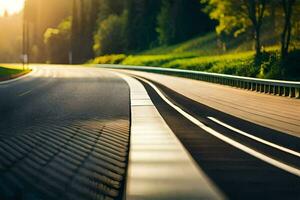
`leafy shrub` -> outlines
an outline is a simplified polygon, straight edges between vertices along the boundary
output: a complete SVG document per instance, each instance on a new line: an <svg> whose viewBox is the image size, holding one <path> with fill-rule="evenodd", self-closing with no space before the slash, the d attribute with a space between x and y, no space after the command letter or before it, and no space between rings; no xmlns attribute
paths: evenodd
<svg viewBox="0 0 300 200"><path fill-rule="evenodd" d="M194 57L194 55L190 54L170 54L167 54L163 55L146 55L128 56L122 63L122 64L129 65L134 65L149 66L162 67L164 64L177 59L188 58Z"/></svg>
<svg viewBox="0 0 300 200"><path fill-rule="evenodd" d="M190 70L203 71L233 75L274 79L299 80L300 74L300 54L300 50L296 50L291 52L285 61L281 61L280 54L277 49L266 52L263 52L259 57L255 57L254 52L235 53L222 55L208 56L200 56L196 57L195 54L173 54L151 55L134 55L128 56L121 54L97 57L93 62L99 64L120 64L142 66L148 66L183 69Z"/></svg>
<svg viewBox="0 0 300 200"><path fill-rule="evenodd" d="M72 18L68 17L59 24L57 28L49 28L45 31L44 36L44 41L47 51L49 60L48 61L48 62L53 63L68 63L68 56L71 31L71 19Z"/></svg>
<svg viewBox="0 0 300 200"><path fill-rule="evenodd" d="M283 69L282 73L285 79L295 80L299 81L300 79L300 50L298 49L299 50L294 50L290 52L284 61L282 61L281 66L282 64L282 69Z"/></svg>
<svg viewBox="0 0 300 200"><path fill-rule="evenodd" d="M247 71L243 71L243 70L239 68L245 68L250 66L251 64L251 59L253 59L253 53L251 52L246 52L248 53L230 54L226 55L206 56L184 59L177 59L167 63L163 65L163 67L174 68L186 69L191 70L206 71L218 73L232 74L239 75L244 75L244 73L248 73Z"/></svg>
<svg viewBox="0 0 300 200"><path fill-rule="evenodd" d="M112 54L110 55L100 56L95 58L92 62L94 64L120 64L126 57L126 55L124 54Z"/></svg>
<svg viewBox="0 0 300 200"><path fill-rule="evenodd" d="M278 79L282 74L280 59L280 55L279 52L275 51L270 51L272 52L262 52L262 54L260 56L256 57L254 61L256 66L259 66L259 71L257 76L260 78L267 78Z"/></svg>
<svg viewBox="0 0 300 200"><path fill-rule="evenodd" d="M123 52L126 45L124 39L124 29L125 19L124 15L120 16L116 15L111 15L106 19L102 21L101 22L97 31L94 36L94 42L95 42L93 47L94 51L97 56L108 54L116 54L121 53Z"/></svg>

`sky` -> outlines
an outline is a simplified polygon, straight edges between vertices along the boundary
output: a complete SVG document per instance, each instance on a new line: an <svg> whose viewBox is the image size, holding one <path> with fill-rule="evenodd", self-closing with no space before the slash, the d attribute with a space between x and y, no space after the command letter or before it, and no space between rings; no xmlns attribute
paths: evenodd
<svg viewBox="0 0 300 200"><path fill-rule="evenodd" d="M6 9L10 15L11 14L18 12L23 9L24 4L24 0L0 0L0 15L1 17L4 13Z"/></svg>

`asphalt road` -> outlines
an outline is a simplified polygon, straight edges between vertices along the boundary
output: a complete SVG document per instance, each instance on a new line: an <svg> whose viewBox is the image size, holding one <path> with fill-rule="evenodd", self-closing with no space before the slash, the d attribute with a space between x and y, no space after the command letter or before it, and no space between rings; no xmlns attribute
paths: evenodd
<svg viewBox="0 0 300 200"><path fill-rule="evenodd" d="M127 164L129 144L129 88L125 81L106 71L76 67L46 66L38 68L27 77L17 81L0 85L0 199L108 199L120 199L122 195Z"/></svg>
<svg viewBox="0 0 300 200"><path fill-rule="evenodd" d="M28 76L20 80L0 85L0 199L109 199L122 199L124 192L124 185L128 161L130 126L130 90L125 81L107 70L92 68L53 66L39 66ZM240 90L234 91L227 87L210 85L198 81L155 75L144 73L135 73L150 80L141 79L154 104L166 122L202 170L229 199L300 199L300 146L297 101L286 99L292 105L283 105L281 98L273 100L265 113L258 109L264 106L261 101L274 98L254 93L248 93ZM241 101L245 101L246 106L236 109ZM222 93L226 103L217 103L222 97ZM213 102L210 106L200 103L198 99L206 103ZM234 103L230 104L230 97ZM250 103L246 102L247 96Z"/></svg>
<svg viewBox="0 0 300 200"><path fill-rule="evenodd" d="M151 81L162 93L173 104L192 116L205 126L221 135L232 139L238 143L250 148L270 158L299 170L297 175L282 169L277 165L273 165L246 152L216 137L189 120L183 115L171 106L146 82L143 83L156 107L167 123L189 152L197 163L229 199L300 199L300 176L299 172L300 166L300 142L299 138L265 127L258 125L219 111L197 102L184 96L157 82ZM240 127L236 130L241 130L246 133L251 133L250 135L292 150L295 155L278 149L239 133L234 129L230 129L223 124L233 127Z"/></svg>

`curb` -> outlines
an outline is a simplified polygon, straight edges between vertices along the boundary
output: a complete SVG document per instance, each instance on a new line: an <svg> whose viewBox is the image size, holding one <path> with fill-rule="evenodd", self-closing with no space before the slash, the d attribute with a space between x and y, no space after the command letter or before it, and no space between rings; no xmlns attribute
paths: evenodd
<svg viewBox="0 0 300 200"><path fill-rule="evenodd" d="M113 72L127 82L130 88L131 104L131 133L128 172L126 183L126 199L133 200L147 199L156 200L166 200L171 199L175 200L196 199L227 199L214 184L194 161L190 155L165 122L157 110L144 87L139 81L131 77L117 72Z"/></svg>
<svg viewBox="0 0 300 200"><path fill-rule="evenodd" d="M7 84L21 79L24 78L34 71L35 70L30 69L30 70L16 74L11 75L3 77L0 77L0 85L5 84Z"/></svg>

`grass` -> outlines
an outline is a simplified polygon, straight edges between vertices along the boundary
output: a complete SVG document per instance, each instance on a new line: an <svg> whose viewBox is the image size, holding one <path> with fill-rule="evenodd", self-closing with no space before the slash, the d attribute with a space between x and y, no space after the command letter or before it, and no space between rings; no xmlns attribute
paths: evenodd
<svg viewBox="0 0 300 200"><path fill-rule="evenodd" d="M118 64L140 66L152 66L170 68L185 69L190 70L205 71L218 73L239 75L246 76L255 76L254 72L248 72L247 69L250 69L253 62L254 56L254 52L250 52L236 53L220 55L208 56L198 56L192 53L174 54L150 55L130 55L125 57L122 61L114 62L97 62L100 60L102 61L108 59L107 56L99 57L94 60L93 64Z"/></svg>
<svg viewBox="0 0 300 200"><path fill-rule="evenodd" d="M190 70L205 71L218 73L238 75L245 75L245 74L249 75L249 73L244 73L245 69L243 68L248 68L250 67L252 63L251 62L254 58L254 53L252 52L246 52L242 53L238 53L221 55L207 56L203 56L192 58L182 59L178 60L174 60L170 62L163 65L163 67L172 68L185 69Z"/></svg>
<svg viewBox="0 0 300 200"><path fill-rule="evenodd" d="M131 55L129 56L121 62L121 64L128 65L132 65L151 66L161 66L174 60L187 59L191 58L195 58L196 56L195 54L187 53L184 53L180 54L170 54L152 55Z"/></svg>
<svg viewBox="0 0 300 200"><path fill-rule="evenodd" d="M21 65L17 65L5 64L6 65L1 65L0 68L0 77L7 77L13 75L19 74L23 72L27 72L29 70L23 70L23 67Z"/></svg>
<svg viewBox="0 0 300 200"><path fill-rule="evenodd" d="M211 55L223 53L222 49L218 48L217 36L215 33L211 33L206 35L197 37L182 43L174 45L168 46L163 46L145 51L144 51L139 54L144 55L148 55L167 54L172 54L187 53L187 52L199 55Z"/></svg>

